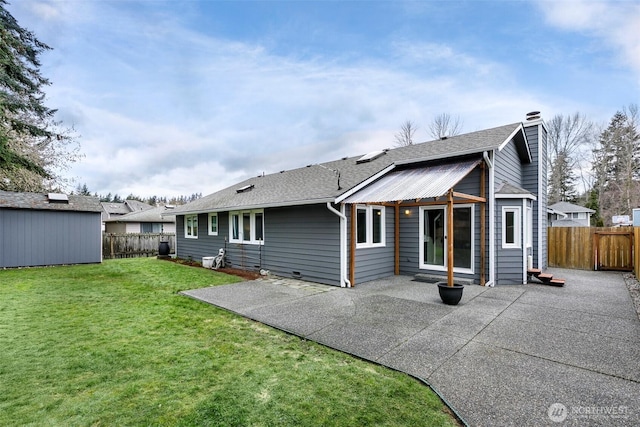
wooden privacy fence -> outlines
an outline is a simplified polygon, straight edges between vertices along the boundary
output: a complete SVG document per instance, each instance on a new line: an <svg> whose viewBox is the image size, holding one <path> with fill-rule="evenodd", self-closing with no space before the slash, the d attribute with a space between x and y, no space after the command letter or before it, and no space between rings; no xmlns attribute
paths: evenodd
<svg viewBox="0 0 640 427"><path fill-rule="evenodd" d="M169 241L170 253L175 253L175 233L103 233L103 251L103 259L142 257L154 256L158 255L158 250L160 242Z"/></svg>
<svg viewBox="0 0 640 427"><path fill-rule="evenodd" d="M634 271L637 278L640 274L640 258L638 249L640 244L640 227L550 227L548 231L548 266L553 267L592 270L607 270Z"/></svg>

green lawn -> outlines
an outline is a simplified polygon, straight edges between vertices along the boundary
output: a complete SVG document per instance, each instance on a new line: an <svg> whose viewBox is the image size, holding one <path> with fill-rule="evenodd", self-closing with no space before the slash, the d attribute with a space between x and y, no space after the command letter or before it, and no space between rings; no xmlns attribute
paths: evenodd
<svg viewBox="0 0 640 427"><path fill-rule="evenodd" d="M0 425L122 426L126 425L221 426L343 425L348 426L383 425L456 425L455 421L430 389L410 377L297 338L214 307L176 294L181 290L235 282L238 278L211 271L148 258L106 261L102 264L13 270L0 270Z"/></svg>

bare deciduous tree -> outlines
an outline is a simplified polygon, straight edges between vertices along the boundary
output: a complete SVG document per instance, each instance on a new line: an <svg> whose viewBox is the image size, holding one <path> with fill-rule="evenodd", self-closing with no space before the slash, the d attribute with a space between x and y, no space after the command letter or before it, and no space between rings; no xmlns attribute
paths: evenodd
<svg viewBox="0 0 640 427"><path fill-rule="evenodd" d="M577 175L584 176L583 170L590 160L589 156L590 152L589 147L595 136L593 123L581 113L577 112L572 115L557 115L547 122L548 132L548 195L550 204L562 201L572 201L576 193L575 183Z"/></svg>
<svg viewBox="0 0 640 427"><path fill-rule="evenodd" d="M435 116L429 126L429 134L435 139L440 139L444 137L449 137L457 135L461 133L463 127L463 123L459 116L452 117L449 113L442 113L436 116Z"/></svg>
<svg viewBox="0 0 640 427"><path fill-rule="evenodd" d="M399 147L413 145L413 138L417 129L416 125L412 121L408 120L401 125L400 131L395 134L395 146Z"/></svg>

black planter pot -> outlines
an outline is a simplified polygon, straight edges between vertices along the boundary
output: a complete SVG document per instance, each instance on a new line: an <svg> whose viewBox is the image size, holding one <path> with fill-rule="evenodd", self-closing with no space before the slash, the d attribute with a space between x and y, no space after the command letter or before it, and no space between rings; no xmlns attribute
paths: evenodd
<svg viewBox="0 0 640 427"><path fill-rule="evenodd" d="M444 304L451 305L457 305L462 297L464 286L459 284L455 284L451 287L447 285L447 283L441 282L437 284L439 289L439 293L442 300Z"/></svg>

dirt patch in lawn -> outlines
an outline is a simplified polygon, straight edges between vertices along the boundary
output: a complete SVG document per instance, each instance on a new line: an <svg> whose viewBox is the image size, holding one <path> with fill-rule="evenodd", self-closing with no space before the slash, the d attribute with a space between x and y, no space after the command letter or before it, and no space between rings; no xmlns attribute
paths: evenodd
<svg viewBox="0 0 640 427"><path fill-rule="evenodd" d="M216 271L240 277L246 280L254 280L261 277L259 272L251 271L228 267L224 267L226 268L221 268ZM204 268L202 264L199 262L192 260L177 258L173 258L169 257L165 258L160 258L158 259L162 259L184 265L192 266L193 267Z"/></svg>

